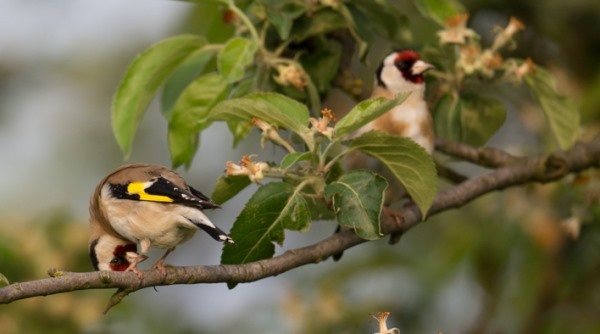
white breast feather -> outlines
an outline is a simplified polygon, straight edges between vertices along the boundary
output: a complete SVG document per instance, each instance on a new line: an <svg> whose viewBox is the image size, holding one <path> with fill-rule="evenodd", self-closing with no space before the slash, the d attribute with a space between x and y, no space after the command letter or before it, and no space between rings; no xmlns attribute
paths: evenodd
<svg viewBox="0 0 600 334"><path fill-rule="evenodd" d="M112 197L108 184L101 191L101 204L107 218L115 230L125 238L134 242L138 242L145 239L149 240L152 246L162 248L171 248L192 237L198 228L188 220L188 218L203 222L212 224L200 210L189 207L145 201L141 201L117 199Z"/></svg>

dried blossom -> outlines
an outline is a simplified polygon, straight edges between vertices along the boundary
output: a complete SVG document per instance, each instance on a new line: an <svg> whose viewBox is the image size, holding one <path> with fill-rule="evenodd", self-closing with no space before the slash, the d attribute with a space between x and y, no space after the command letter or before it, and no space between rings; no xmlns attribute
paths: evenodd
<svg viewBox="0 0 600 334"><path fill-rule="evenodd" d="M335 121L335 116L331 110L325 107L321 112L322 113L322 117L318 119L311 117L309 119L313 129L317 132L331 139L333 134L333 128L329 126L330 122Z"/></svg>
<svg viewBox="0 0 600 334"><path fill-rule="evenodd" d="M478 70L480 67L481 50L479 46L475 44L469 44L461 46L460 51L459 59L457 65L460 68L467 74L471 74Z"/></svg>
<svg viewBox="0 0 600 334"><path fill-rule="evenodd" d="M515 74L518 79L521 79L535 70L535 65L531 58L527 58L520 66L515 69Z"/></svg>
<svg viewBox="0 0 600 334"><path fill-rule="evenodd" d="M274 77L274 80L281 85L284 86L292 85L294 87L299 90L304 90L308 82L307 75L304 70L293 64L287 64L285 65L278 65L276 68L278 72L278 75Z"/></svg>
<svg viewBox="0 0 600 334"><path fill-rule="evenodd" d="M507 26L503 29L497 34L492 47L492 50L498 50L503 47L512 40L515 34L525 28L525 26L522 22L515 18L511 17Z"/></svg>
<svg viewBox="0 0 600 334"><path fill-rule="evenodd" d="M387 326L387 318L389 317L390 313L391 312L378 312L377 314L373 315L373 319L374 317L379 323L379 332L374 334L400 334L400 330L398 328L394 328L388 329Z"/></svg>
<svg viewBox="0 0 600 334"><path fill-rule="evenodd" d="M482 53L481 58L481 67L480 69L483 74L490 77L493 76L495 71L501 67L503 63L503 59L499 53L488 49Z"/></svg>
<svg viewBox="0 0 600 334"><path fill-rule="evenodd" d="M450 43L455 44L465 44L468 38L475 38L479 36L473 30L466 27L469 15L466 13L462 13L450 18L446 22L446 28L438 32L437 34L441 44L446 44Z"/></svg>
<svg viewBox="0 0 600 334"><path fill-rule="evenodd" d="M263 179L264 179L264 172L268 170L269 168L268 164L264 162L253 162L250 156L244 155L238 165L233 162L229 160L226 164L226 172L225 172L227 176L242 175L248 176L251 181L257 183Z"/></svg>

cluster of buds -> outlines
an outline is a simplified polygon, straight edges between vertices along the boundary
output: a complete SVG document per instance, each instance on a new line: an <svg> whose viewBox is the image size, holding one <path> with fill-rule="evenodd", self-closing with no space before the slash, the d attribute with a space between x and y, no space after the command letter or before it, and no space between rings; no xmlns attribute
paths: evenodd
<svg viewBox="0 0 600 334"><path fill-rule="evenodd" d="M291 85L299 90L304 90L307 84L308 80L307 74L305 73L303 69L294 64L283 64L276 67L278 75L272 78L279 84L283 86Z"/></svg>
<svg viewBox="0 0 600 334"><path fill-rule="evenodd" d="M315 133L319 133L330 139L332 138L334 129L328 125L333 121L335 121L335 116L331 110L325 107L321 112L322 113L322 117L318 119L311 117L309 118L312 128Z"/></svg>
<svg viewBox="0 0 600 334"><path fill-rule="evenodd" d="M226 170L225 172L227 176L244 175L248 176L251 181L257 183L263 179L264 179L264 172L268 171L269 167L267 163L263 162L256 162L252 161L251 157L247 155L244 155L241 160L239 164L229 161L226 164Z"/></svg>
<svg viewBox="0 0 600 334"><path fill-rule="evenodd" d="M479 36L472 30L467 28L468 14L460 14L449 19L446 23L446 28L438 33L438 37L441 44L455 44L460 46L460 53L457 65L464 73L468 75L478 72L488 77L492 77L496 71L502 68L504 64L504 60L498 51L510 43L513 39L515 34L524 28L524 24L512 16L508 24L505 28L499 28L492 46L488 49L482 50L479 41Z"/></svg>

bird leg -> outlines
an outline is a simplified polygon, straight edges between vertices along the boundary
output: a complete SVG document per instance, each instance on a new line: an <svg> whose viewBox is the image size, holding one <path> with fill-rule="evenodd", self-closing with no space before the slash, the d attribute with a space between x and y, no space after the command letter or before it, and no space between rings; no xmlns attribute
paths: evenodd
<svg viewBox="0 0 600 334"><path fill-rule="evenodd" d="M153 268L161 273L163 277L166 276L166 268L164 264L165 260L165 259L175 248L174 246L173 248L167 249L167 250L164 254L153 266Z"/></svg>
<svg viewBox="0 0 600 334"><path fill-rule="evenodd" d="M141 281L142 277L143 279L143 274L137 267L138 264L148 259L147 253L150 247L150 241L145 239L139 241L140 248L140 252L135 257L131 254L127 253L126 257L131 263L125 271L131 271L135 273Z"/></svg>
<svg viewBox="0 0 600 334"><path fill-rule="evenodd" d="M136 256L125 271L131 271L135 273L141 281L143 274L137 267L138 263L145 261L148 257L148 256L142 254L138 254L140 255Z"/></svg>

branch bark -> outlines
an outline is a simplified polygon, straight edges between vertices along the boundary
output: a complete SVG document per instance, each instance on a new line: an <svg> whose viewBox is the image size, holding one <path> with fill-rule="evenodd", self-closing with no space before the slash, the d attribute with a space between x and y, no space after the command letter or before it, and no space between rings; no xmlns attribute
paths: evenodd
<svg viewBox="0 0 600 334"><path fill-rule="evenodd" d="M168 267L166 277L155 271L144 272L144 277L141 281L132 272L88 272L84 273L54 272L54 277L25 282L14 283L0 289L0 303L6 304L21 299L87 289L102 289L117 288L128 293L147 287L176 284L216 283L231 282L239 283L250 282L277 275L306 264L317 263L344 250L365 242L350 231L335 234L310 246L287 251L283 254L269 259L241 265L229 265ZM554 181L572 173L577 173L590 168L600 167L600 137L596 137L593 141L586 143L579 143L569 150L555 152L551 154L524 158L513 159L497 150L493 150L500 159L492 159L494 167L503 166L491 172L469 179L438 194L429 212L429 216L462 206L487 193L527 183L538 182L544 183ZM414 204L398 212L385 207L382 216L382 229L384 233L403 233L422 221L418 210ZM461 148L473 153L481 150L459 144ZM450 151L443 141L436 145L446 152ZM507 159L512 161L506 165Z"/></svg>

